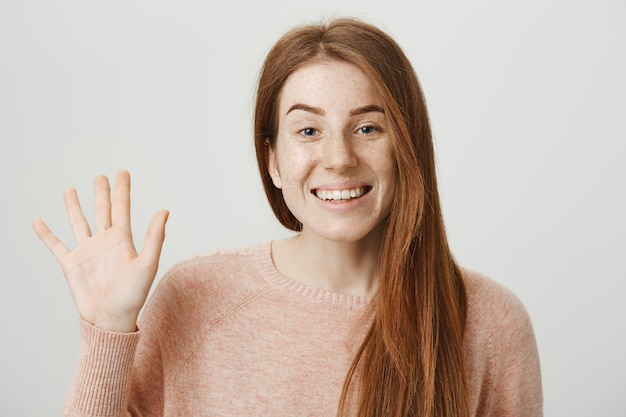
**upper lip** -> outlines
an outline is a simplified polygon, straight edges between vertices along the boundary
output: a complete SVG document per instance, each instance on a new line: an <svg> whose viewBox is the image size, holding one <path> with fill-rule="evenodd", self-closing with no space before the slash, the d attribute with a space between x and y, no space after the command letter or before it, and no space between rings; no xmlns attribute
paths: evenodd
<svg viewBox="0 0 626 417"><path fill-rule="evenodd" d="M321 184L313 188L312 191L319 190L326 190L330 191L337 190L343 190L361 187L363 188L372 187L369 183L362 181L348 181L344 182L330 182L323 184Z"/></svg>

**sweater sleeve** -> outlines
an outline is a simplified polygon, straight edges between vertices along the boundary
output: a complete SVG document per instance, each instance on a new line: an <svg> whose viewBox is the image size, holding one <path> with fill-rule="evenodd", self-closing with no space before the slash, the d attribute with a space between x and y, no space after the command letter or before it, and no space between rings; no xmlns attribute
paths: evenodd
<svg viewBox="0 0 626 417"><path fill-rule="evenodd" d="M487 386L487 408L484 417L541 417L543 413L543 402L541 376L538 352L532 325L527 311L521 302L512 292L498 285L494 290L492 317L493 330L489 337L489 351L490 361L489 382Z"/></svg>
<svg viewBox="0 0 626 417"><path fill-rule="evenodd" d="M126 407L133 365L135 354L140 336L139 332L126 334L106 332L81 320L81 342L77 367L73 383L66 397L63 407L63 415L67 417L90 416L126 416Z"/></svg>
<svg viewBox="0 0 626 417"><path fill-rule="evenodd" d="M162 416L165 396L163 350L163 344L167 342L167 335L176 336L168 328L172 320L171 303L176 294L171 287L163 284L168 281L165 275L148 301L139 321L139 331L132 333L116 333L104 331L85 322L81 321L81 341L78 363L74 379L63 406L63 417L119 417ZM177 351L170 353L175 356Z"/></svg>
<svg viewBox="0 0 626 417"><path fill-rule="evenodd" d="M64 401L63 410L63 417L101 417L156 416L162 415L163 405L163 380L158 340L152 340L142 331L131 333L120 333L106 332L81 320L81 342L77 368L72 385Z"/></svg>
<svg viewBox="0 0 626 417"><path fill-rule="evenodd" d="M215 300L213 296L202 291L205 285L195 283L194 278L199 276L201 280L206 270L182 262L168 271L160 280L139 319L139 332L124 334L107 332L81 321L81 342L78 364L73 383L64 402L63 413L64 417L83 417L162 416L167 402L168 380L175 377L189 353L203 337L202 325L207 323L206 314L199 320L194 314L205 307L203 300Z"/></svg>

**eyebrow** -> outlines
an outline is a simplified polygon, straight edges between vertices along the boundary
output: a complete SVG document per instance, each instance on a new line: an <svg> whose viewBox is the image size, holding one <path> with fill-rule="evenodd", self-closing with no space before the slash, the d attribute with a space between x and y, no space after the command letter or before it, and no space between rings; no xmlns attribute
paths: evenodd
<svg viewBox="0 0 626 417"><path fill-rule="evenodd" d="M294 110L301 110L319 115L325 115L325 113L321 108L298 103L291 106L286 113L287 114Z"/></svg>
<svg viewBox="0 0 626 417"><path fill-rule="evenodd" d="M350 115L352 116L373 112L378 112L384 114L385 114L385 112L383 108L379 106L375 105L367 105L350 111Z"/></svg>
<svg viewBox="0 0 626 417"><path fill-rule="evenodd" d="M321 108L299 103L291 106L286 113L287 114L294 110L301 110L312 113L318 115L325 115L325 111ZM368 105L361 107L357 108L350 111L350 116L354 116L371 112L378 112L384 114L385 112L383 108L379 106L375 105Z"/></svg>

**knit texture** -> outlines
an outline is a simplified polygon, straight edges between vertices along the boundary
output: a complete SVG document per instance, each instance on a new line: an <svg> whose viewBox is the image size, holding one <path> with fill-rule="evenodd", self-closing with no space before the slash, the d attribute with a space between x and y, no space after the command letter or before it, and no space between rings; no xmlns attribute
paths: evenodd
<svg viewBox="0 0 626 417"><path fill-rule="evenodd" d="M352 360L371 323L370 299L312 288L287 279L275 269L271 256L271 242L265 242L250 247L200 256L179 263L161 279L140 320L138 332L127 334L109 333L81 321L82 339L76 375L63 407L64 416L256 416L260 417L335 416L343 384ZM527 312L519 300L503 286L474 272L465 271L469 305L465 342L465 352L472 416L542 416L542 394L539 361L533 331ZM353 391L349 396L349 404L355 404Z"/></svg>

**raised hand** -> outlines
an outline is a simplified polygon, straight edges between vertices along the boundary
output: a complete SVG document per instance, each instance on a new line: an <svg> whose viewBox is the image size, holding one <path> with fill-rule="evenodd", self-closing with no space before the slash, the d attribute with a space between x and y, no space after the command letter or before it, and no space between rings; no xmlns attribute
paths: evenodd
<svg viewBox="0 0 626 417"><path fill-rule="evenodd" d="M81 318L97 327L107 331L124 332L135 331L137 318L154 280L165 234L165 226L169 213L165 210L157 212L149 225L141 252L137 253L132 238L130 219L130 177L128 172L120 171L116 176L112 199L108 178L100 175L94 180L95 202L95 233L93 234L81 208L75 189L67 189L64 194L65 205L72 230L78 245L73 251L62 243L42 220L38 219L33 222L35 232L53 254L61 266Z"/></svg>

